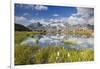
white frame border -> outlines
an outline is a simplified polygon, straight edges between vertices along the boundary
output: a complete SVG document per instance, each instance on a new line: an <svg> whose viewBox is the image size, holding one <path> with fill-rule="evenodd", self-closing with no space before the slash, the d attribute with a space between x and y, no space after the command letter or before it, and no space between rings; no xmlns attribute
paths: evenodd
<svg viewBox="0 0 100 69"><path fill-rule="evenodd" d="M80 3L77 4L76 2L72 2L72 1L65 3L67 2L60 2L54 3L56 2L46 1L47 0L42 1L40 0L38 1L34 0L36 1L32 0L15 0L17 1L13 0L11 2L11 9L10 7L11 13L11 17L10 15L11 21L10 19L11 23L11 36L10 34L11 40L9 41L11 41L10 45L11 44L10 50L11 48L11 53L10 51L11 55L11 61L10 66L11 64L11 69L29 69L27 68L31 69L36 68L36 69L40 69L40 68L44 69L45 66L49 67L47 66L51 67L49 66L53 67L52 66L54 67L58 65L58 66L61 65L61 66L68 65L68 69L69 68L71 68L69 66L72 65L70 66L74 66L78 64L81 66L87 66L88 64L93 65L96 61L95 60L92 62L81 62L81 65L80 62L68 63L63 63L49 64L43 64L31 65L27 65L15 66L14 63L14 23L13 25L14 21L14 5L15 3L28 4L35 4L46 5L61 6L68 6L81 7L85 7L94 8L94 14L95 14L95 10L96 6L93 4L87 5L83 3L82 5L82 3L78 4ZM94 16L94 24L95 22L95 15ZM95 51L95 46L94 49ZM95 33L95 30L94 31ZM94 53L95 55L95 52Z"/></svg>

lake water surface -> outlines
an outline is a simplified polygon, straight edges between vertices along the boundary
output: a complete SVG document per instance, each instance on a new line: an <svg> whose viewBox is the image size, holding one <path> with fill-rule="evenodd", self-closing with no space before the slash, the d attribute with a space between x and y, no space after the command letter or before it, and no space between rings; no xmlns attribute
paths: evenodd
<svg viewBox="0 0 100 69"><path fill-rule="evenodd" d="M64 46L62 47L67 48L71 49L69 48L74 49L86 49L87 48L94 49L94 38L92 37L86 37L71 35L61 35L57 34L55 35L35 35L31 37L28 37L21 42L21 45L25 45L34 46L38 45L42 47L51 46Z"/></svg>

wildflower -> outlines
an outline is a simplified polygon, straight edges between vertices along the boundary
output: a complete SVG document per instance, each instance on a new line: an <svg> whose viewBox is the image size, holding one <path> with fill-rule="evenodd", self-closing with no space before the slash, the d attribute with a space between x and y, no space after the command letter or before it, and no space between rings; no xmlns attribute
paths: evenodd
<svg viewBox="0 0 100 69"><path fill-rule="evenodd" d="M70 57L70 56L69 52L67 56Z"/></svg>
<svg viewBox="0 0 100 69"><path fill-rule="evenodd" d="M59 50L57 53L57 56L59 56Z"/></svg>

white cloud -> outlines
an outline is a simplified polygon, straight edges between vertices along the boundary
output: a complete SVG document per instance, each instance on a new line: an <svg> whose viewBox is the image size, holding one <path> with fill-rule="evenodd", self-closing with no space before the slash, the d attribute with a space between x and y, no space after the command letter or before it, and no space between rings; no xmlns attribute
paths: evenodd
<svg viewBox="0 0 100 69"><path fill-rule="evenodd" d="M81 24L86 24L87 22L88 21L83 18L79 18L74 16L70 16L67 21L68 21L68 23L72 25Z"/></svg>
<svg viewBox="0 0 100 69"><path fill-rule="evenodd" d="M57 22L61 20L58 19L50 19L49 22Z"/></svg>
<svg viewBox="0 0 100 69"><path fill-rule="evenodd" d="M25 9L31 8L34 6L30 4L16 4L16 6L19 6L21 8L27 8Z"/></svg>
<svg viewBox="0 0 100 69"><path fill-rule="evenodd" d="M29 20L26 18L22 16L15 16L15 23L21 24L27 26L25 25L29 25L31 23L30 20Z"/></svg>
<svg viewBox="0 0 100 69"><path fill-rule="evenodd" d="M24 13L23 16L30 16L30 14L28 13Z"/></svg>
<svg viewBox="0 0 100 69"><path fill-rule="evenodd" d="M47 25L51 22L49 22L44 19L34 19L30 20L31 23L35 23L40 22L42 24Z"/></svg>
<svg viewBox="0 0 100 69"><path fill-rule="evenodd" d="M22 16L15 16L15 22L24 21L26 20L26 18Z"/></svg>
<svg viewBox="0 0 100 69"><path fill-rule="evenodd" d="M48 10L48 7L47 6L39 5L35 5L34 8L35 9L40 11L43 10Z"/></svg>
<svg viewBox="0 0 100 69"><path fill-rule="evenodd" d="M46 25L50 23L51 22L49 22L44 19L28 19L23 16L15 16L15 23L24 25L25 26L30 25L28 24L40 22L42 24Z"/></svg>
<svg viewBox="0 0 100 69"><path fill-rule="evenodd" d="M77 9L77 13L73 14L73 16L81 17L86 18L88 18L92 15L90 14L94 14L94 9L92 8L86 8L80 7L82 8L75 8Z"/></svg>
<svg viewBox="0 0 100 69"><path fill-rule="evenodd" d="M93 24L94 18L93 13L94 15L94 11L93 8L75 8L77 9L77 13L73 14L71 14L73 15L68 18L68 23L73 24ZM91 17L91 15L92 15L92 16Z"/></svg>
<svg viewBox="0 0 100 69"><path fill-rule="evenodd" d="M94 17L92 17L88 20L88 24L93 25L94 25Z"/></svg>
<svg viewBox="0 0 100 69"><path fill-rule="evenodd" d="M78 14L82 15L85 14L93 14L94 13L93 8L84 8L80 7L82 8L77 8Z"/></svg>
<svg viewBox="0 0 100 69"><path fill-rule="evenodd" d="M43 5L38 5L26 4L20 4L19 6L22 8L29 9L30 7L33 11L34 9L39 11L44 10L48 10L48 7Z"/></svg>
<svg viewBox="0 0 100 69"><path fill-rule="evenodd" d="M70 16L67 20L68 23L72 25L78 24L78 19L76 17Z"/></svg>
<svg viewBox="0 0 100 69"><path fill-rule="evenodd" d="M58 17L59 15L58 14L54 14L53 16Z"/></svg>
<svg viewBox="0 0 100 69"><path fill-rule="evenodd" d="M53 18L49 19L49 22L58 22L61 23L59 22L63 23L67 22L67 17L64 17L60 18Z"/></svg>

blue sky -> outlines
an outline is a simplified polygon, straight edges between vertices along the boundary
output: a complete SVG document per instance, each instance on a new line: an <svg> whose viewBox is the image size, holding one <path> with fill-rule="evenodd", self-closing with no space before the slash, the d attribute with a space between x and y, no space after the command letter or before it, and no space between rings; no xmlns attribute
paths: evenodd
<svg viewBox="0 0 100 69"><path fill-rule="evenodd" d="M34 23L36 21L40 21L40 22L45 24L49 21L67 21L67 22L71 20L72 22L72 19L75 24L74 20L75 21L77 21L76 24L77 24L79 20L82 20L83 19L83 21L86 21L84 19L88 19L89 18L93 17L95 16L91 14L95 14L93 12L94 9L90 8L81 8L83 9L79 8L79 9L75 7L71 7L57 6L42 5L38 5L24 4L15 4L15 22L18 23L25 25L29 25L30 23ZM81 19L79 18L83 18L82 19ZM93 16L90 16L91 15Z"/></svg>

